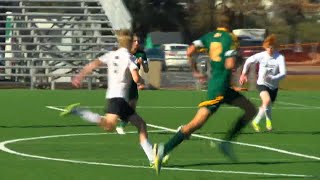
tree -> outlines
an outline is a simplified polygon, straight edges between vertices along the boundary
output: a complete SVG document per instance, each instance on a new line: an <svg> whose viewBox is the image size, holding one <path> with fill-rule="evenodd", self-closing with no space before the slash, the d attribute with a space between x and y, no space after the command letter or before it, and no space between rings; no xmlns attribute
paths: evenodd
<svg viewBox="0 0 320 180"><path fill-rule="evenodd" d="M185 18L186 14L182 6L178 4L178 0L126 0L124 1L127 6L133 17L133 31L139 32L142 37L145 37L148 32L155 31L183 31L185 28Z"/></svg>
<svg viewBox="0 0 320 180"><path fill-rule="evenodd" d="M302 22L305 19L303 14L302 5L300 2L294 1L282 1L280 2L276 2L274 5L275 10L276 14L275 18L280 18L284 20L289 27L288 35L289 39L289 43L294 43L298 37L299 36L298 31L298 24Z"/></svg>

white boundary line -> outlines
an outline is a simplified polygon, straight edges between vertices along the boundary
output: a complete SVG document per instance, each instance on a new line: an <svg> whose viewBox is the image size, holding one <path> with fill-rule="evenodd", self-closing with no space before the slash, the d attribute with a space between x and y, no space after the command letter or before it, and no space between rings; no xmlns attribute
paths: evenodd
<svg viewBox="0 0 320 180"><path fill-rule="evenodd" d="M320 108L320 107L316 106L303 105L303 104L292 103L281 101L276 101L276 103L281 104L287 105L291 105L300 107L313 108ZM258 100L262 100L259 98L251 98L249 99Z"/></svg>
<svg viewBox="0 0 320 180"><path fill-rule="evenodd" d="M293 152L288 151L270 147L266 146L252 144L239 142L231 141L230 141L231 143L239 145L253 147L267 150L276 152L290 155L295 156L316 160L320 160L320 157L319 157ZM224 140L207 136L205 136L197 134L192 134L192 136L204 139L220 142L224 141ZM172 132L176 132L178 130L174 129L166 128L166 127L149 124L147 124L147 126L152 127L158 129L164 130ZM59 108L52 106L46 106L47 108L56 110L60 111L64 111L64 109Z"/></svg>
<svg viewBox="0 0 320 180"><path fill-rule="evenodd" d="M194 106L137 106L137 108L142 109L198 109L198 107ZM274 107L271 109L278 109L295 110L309 110L320 109L320 107L312 106L301 106L299 107ZM82 106L80 107L87 108L95 109L100 108L104 108L104 106ZM61 108L66 106L47 106L45 107L57 110L56 108L60 109ZM237 107L227 106L223 106L222 109L237 109Z"/></svg>
<svg viewBox="0 0 320 180"><path fill-rule="evenodd" d="M149 169L152 167L146 166L133 165L121 164L104 163L74 160L64 159L58 158L54 158L42 156L34 155L23 153L18 152L10 149L6 147L7 144L24 141L27 141L41 139L56 138L60 137L83 136L101 135L110 134L116 134L114 133L85 133L83 134L72 134L58 135L44 136L28 138L24 138L11 140L0 142L0 150L1 150L8 153L26 157L55 161L66 162L79 164L98 165L108 166L115 167L132 168L139 169L137 168L144 169ZM284 174L256 172L236 171L213 170L211 169L201 169L181 168L177 168L163 167L162 169L174 171L178 171L199 172L217 173L226 174L234 174L255 175L274 176L295 177L299 177L310 178L315 177L311 175L295 174ZM129 133L137 133L135 132L126 132ZM157 133L160 130L156 130ZM156 132L154 131L148 131L151 132Z"/></svg>

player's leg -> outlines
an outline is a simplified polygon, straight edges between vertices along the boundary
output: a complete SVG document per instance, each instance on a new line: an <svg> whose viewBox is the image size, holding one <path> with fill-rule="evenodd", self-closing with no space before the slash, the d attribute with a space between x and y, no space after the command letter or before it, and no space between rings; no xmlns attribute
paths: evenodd
<svg viewBox="0 0 320 180"><path fill-rule="evenodd" d="M129 89L129 95L128 93L129 100L129 104L135 111L137 103L139 95L138 92L137 86L135 82L133 81L132 81L130 86ZM125 134L124 128L127 126L128 122L129 121L124 121L120 119L119 118L119 123L117 124L116 131L119 134L123 134L121 135Z"/></svg>
<svg viewBox="0 0 320 180"><path fill-rule="evenodd" d="M261 106L260 105L259 110L257 114L251 123L253 128L256 132L260 132L260 128L259 123L261 119L265 116L265 112L263 107Z"/></svg>
<svg viewBox="0 0 320 180"><path fill-rule="evenodd" d="M260 132L260 128L259 125L258 125L262 118L264 118L266 113L265 114L267 107L268 101L270 102L270 99L268 100L268 87L267 87L263 85L257 85L257 90L258 88L260 98L262 102L258 112L254 119L253 118L252 125L253 129L257 132Z"/></svg>
<svg viewBox="0 0 320 180"><path fill-rule="evenodd" d="M197 112L193 119L187 124L183 126L182 127L175 135L171 137L167 143L163 144L155 144L155 155L154 162L157 175L158 173L159 175L160 171L163 161L163 158L182 142L186 139L195 131L203 126L211 114L211 111L206 107L201 107Z"/></svg>
<svg viewBox="0 0 320 180"><path fill-rule="evenodd" d="M97 113L91 111L87 109L80 108L79 105L81 104L77 103L76 104L72 104L66 107L64 110L60 115L63 116L71 114L79 116L84 120L89 122L99 124L103 118Z"/></svg>
<svg viewBox="0 0 320 180"><path fill-rule="evenodd" d="M221 143L219 147L222 153L232 160L232 161L236 161L236 158L233 152L230 141L236 138L236 137L241 131L252 119L256 113L256 109L253 103L250 101L244 96L237 92L232 89L229 89L226 94L226 97L225 102L230 105L238 107L244 110L244 114L239 117L238 118L227 134L225 138L225 141Z"/></svg>
<svg viewBox="0 0 320 180"><path fill-rule="evenodd" d="M125 134L124 128L127 126L128 122L129 121L124 121L120 119L118 125L117 123L116 132L119 134ZM135 111L136 107L137 101L139 99L132 99L128 101L130 102L129 103L130 107L132 107Z"/></svg>
<svg viewBox="0 0 320 180"><path fill-rule="evenodd" d="M272 105L276 99L277 95L278 89L271 90L273 89L268 89L269 101L269 102L265 111L266 121L266 129L269 131L273 130L272 129Z"/></svg>
<svg viewBox="0 0 320 180"><path fill-rule="evenodd" d="M231 89L230 90L227 94L228 94L230 98L226 100L226 103L233 106L241 108L243 111L244 109L244 114L239 117L238 118L234 125L227 134L225 138L225 139L229 141L234 139L240 132L253 118L257 112L255 105L244 96L238 92L235 91Z"/></svg>
<svg viewBox="0 0 320 180"><path fill-rule="evenodd" d="M150 165L154 163L154 156L152 144L149 140L148 138L147 127L145 122L138 114L134 113L128 117L128 121L137 128L138 131L140 144L146 155L150 163Z"/></svg>
<svg viewBox="0 0 320 180"><path fill-rule="evenodd" d="M262 103L261 107L264 111L264 115L266 118L266 126L271 126L271 122L270 109L269 110L271 102L270 96L268 91L261 91L260 93L260 97L262 101Z"/></svg>

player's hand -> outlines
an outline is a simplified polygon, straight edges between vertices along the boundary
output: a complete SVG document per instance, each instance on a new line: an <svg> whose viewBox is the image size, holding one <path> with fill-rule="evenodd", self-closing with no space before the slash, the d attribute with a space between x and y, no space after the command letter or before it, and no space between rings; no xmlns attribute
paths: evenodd
<svg viewBox="0 0 320 180"><path fill-rule="evenodd" d="M142 64L143 61L141 57L139 58L137 58L136 63L138 64Z"/></svg>
<svg viewBox="0 0 320 180"><path fill-rule="evenodd" d="M240 85L244 85L242 84L247 83L248 79L246 74L241 74L240 79L239 77L239 81Z"/></svg>
<svg viewBox="0 0 320 180"><path fill-rule="evenodd" d="M138 90L144 90L145 88L145 84L139 84L138 86Z"/></svg>
<svg viewBox="0 0 320 180"><path fill-rule="evenodd" d="M82 76L78 75L76 76L72 79L72 85L75 87L79 88L81 86Z"/></svg>
<svg viewBox="0 0 320 180"><path fill-rule="evenodd" d="M200 83L205 83L208 79L207 75L201 73L197 71L195 71L194 70L193 75L196 79L197 77Z"/></svg>

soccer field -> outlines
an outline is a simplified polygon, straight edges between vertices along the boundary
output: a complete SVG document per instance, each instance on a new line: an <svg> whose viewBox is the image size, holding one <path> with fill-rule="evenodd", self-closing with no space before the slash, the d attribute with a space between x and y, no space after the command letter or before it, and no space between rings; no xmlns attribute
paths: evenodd
<svg viewBox="0 0 320 180"><path fill-rule="evenodd" d="M241 110L224 105L190 140L184 142L172 152L168 165L161 172L160 176L156 175L154 170L149 167L149 163L140 146L135 128L130 125L124 129L128 132L125 136L103 131L100 127L84 122L80 118L71 116L65 117L59 117L59 109L69 104L79 102L84 106L102 114L105 102L105 90L57 90L53 91L37 90L19 90L9 89L0 91L0 150L0 179L21 179L25 180L44 179L74 180L125 179L135 180L142 179L162 179L171 180L182 179L186 180L195 179L199 180L216 179L298 179L302 178L315 179L320 178L320 91L290 91L280 90L273 111L273 121L274 131L268 132L255 133L251 127L247 127L238 138L233 147L239 161L235 163L231 162L219 152L216 144L226 133ZM152 91L148 90L140 92L140 98L137 110L149 125L149 138L154 143L167 141L177 127L188 122L197 110L196 105L207 96L205 91L186 91L164 90ZM245 95L257 105L261 104L257 92L246 92ZM263 122L260 127L265 130Z"/></svg>

